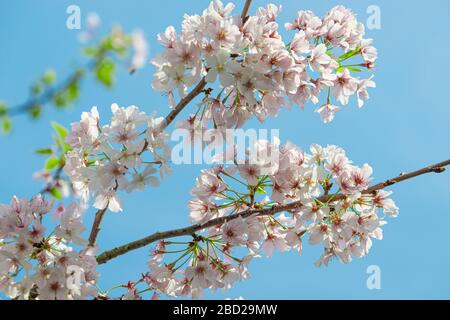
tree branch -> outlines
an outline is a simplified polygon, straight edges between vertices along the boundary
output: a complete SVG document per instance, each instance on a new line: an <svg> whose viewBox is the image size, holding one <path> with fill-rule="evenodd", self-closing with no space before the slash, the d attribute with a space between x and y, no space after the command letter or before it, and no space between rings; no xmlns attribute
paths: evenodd
<svg viewBox="0 0 450 320"><path fill-rule="evenodd" d="M105 208L97 211L95 215L94 221L92 226L89 238L89 242L88 246L91 247L95 246L98 235L100 231L100 225L105 213L106 213L107 208Z"/></svg>
<svg viewBox="0 0 450 320"><path fill-rule="evenodd" d="M246 2L243 9L241 16L242 22L245 23L248 11L250 7L252 0L246 0Z"/></svg>
<svg viewBox="0 0 450 320"><path fill-rule="evenodd" d="M198 95L202 92L206 85L207 84L205 78L202 78L201 80L193 90L187 95L182 99L179 102L169 114L165 117L164 121L161 126L160 129L162 131L167 128L184 108Z"/></svg>
<svg viewBox="0 0 450 320"><path fill-rule="evenodd" d="M204 76L197 85L187 96L180 100L180 101L176 106L166 117L160 129L161 131L167 128L171 123L184 108L187 105L198 95L202 92L206 85L206 83ZM252 0L246 0L241 16L242 20L244 24L249 9L251 4Z"/></svg>
<svg viewBox="0 0 450 320"><path fill-rule="evenodd" d="M159 130L164 130L177 116L184 108L187 105L198 95L201 93L206 85L206 82L204 78L202 78L195 88L186 96L182 99L180 101L175 107L166 117ZM100 231L100 226L103 218L106 212L106 207L105 209L101 209L96 212L94 220L89 238L89 246L94 246L97 238Z"/></svg>
<svg viewBox="0 0 450 320"><path fill-rule="evenodd" d="M175 237L191 235L198 231L215 226L221 225L226 222L240 217L245 218L255 215L261 216L272 215L276 213L300 208L302 205L300 201L296 201L285 205L275 205L270 208L260 209L251 209L230 215L214 219L202 224L198 223L187 227L161 232L157 232L146 237L115 248L104 252L97 257L98 264L103 264L112 259L125 254L130 251L138 249L156 241ZM444 172L446 166L450 165L450 159L406 174L401 174L395 177L374 185L363 191L363 194L369 194L386 187L421 175L433 172L438 173ZM332 196L334 201L345 198L344 194L336 195L325 195L317 199L323 202L327 202Z"/></svg>
<svg viewBox="0 0 450 320"><path fill-rule="evenodd" d="M207 83L204 77L203 77L193 90L184 97L179 102L169 114L165 118L159 130L162 131L166 129L173 121L184 108L196 97L203 91ZM104 215L107 209L103 210L100 210L96 212L94 223L92 227L90 236L89 237L89 245L91 246L95 245L96 239L100 230L100 225ZM252 0L246 0L241 16L243 23L244 23L249 9L251 4ZM153 240L152 242L157 240Z"/></svg>
<svg viewBox="0 0 450 320"><path fill-rule="evenodd" d="M4 111L4 115L7 115L13 117L25 113L30 112L34 106L39 105L45 106L48 103L59 93L67 89L72 85L76 83L82 79L87 71L89 72L93 71L106 56L106 52L101 52L99 55L88 62L85 67L78 68L63 81L58 85L49 88L45 90L42 94L37 97L33 97L28 100L20 105L10 108L9 108Z"/></svg>

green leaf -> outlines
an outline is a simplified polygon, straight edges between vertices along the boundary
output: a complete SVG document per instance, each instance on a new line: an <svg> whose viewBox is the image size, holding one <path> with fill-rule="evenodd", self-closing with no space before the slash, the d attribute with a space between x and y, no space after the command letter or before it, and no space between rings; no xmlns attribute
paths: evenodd
<svg viewBox="0 0 450 320"><path fill-rule="evenodd" d="M266 194L266 191L264 187L260 186L255 190L257 192L255 193L262 194Z"/></svg>
<svg viewBox="0 0 450 320"><path fill-rule="evenodd" d="M36 119L40 117L42 113L43 107L42 105L33 105L28 111L32 118L32 119Z"/></svg>
<svg viewBox="0 0 450 320"><path fill-rule="evenodd" d="M64 141L67 135L68 135L68 131L65 127L58 123L53 121L51 124L55 131L58 135L62 142L63 141Z"/></svg>
<svg viewBox="0 0 450 320"><path fill-rule="evenodd" d="M36 153L40 155L51 155L53 154L53 150L50 148L43 148L35 150Z"/></svg>
<svg viewBox="0 0 450 320"><path fill-rule="evenodd" d="M120 35L124 37L123 38L122 41L117 41L112 38L115 38L118 36L113 34L106 37L101 45L101 51L111 51L119 55L120 56L126 56L127 52L127 48L130 46L131 42L131 38L125 35Z"/></svg>
<svg viewBox="0 0 450 320"><path fill-rule="evenodd" d="M7 109L8 109L6 104L4 102L0 102L0 117L3 116L7 113Z"/></svg>
<svg viewBox="0 0 450 320"><path fill-rule="evenodd" d="M358 47L354 49L349 51L346 53L340 56L339 58L341 61L346 60L358 54L361 49L362 48Z"/></svg>
<svg viewBox="0 0 450 320"><path fill-rule="evenodd" d="M60 159L54 156L48 158L45 163L45 169L49 171L50 171L58 167L59 167L60 163L61 163Z"/></svg>
<svg viewBox="0 0 450 320"><path fill-rule="evenodd" d="M97 48L93 47L88 47L83 49L83 54L88 57L93 57L97 55L99 51Z"/></svg>
<svg viewBox="0 0 450 320"><path fill-rule="evenodd" d="M54 198L58 200L62 200L62 194L60 190L58 188L54 187L48 191L50 192L50 193Z"/></svg>
<svg viewBox="0 0 450 320"><path fill-rule="evenodd" d="M31 92L33 96L37 96L41 94L43 90L42 85L40 83L37 83L33 84L31 88Z"/></svg>
<svg viewBox="0 0 450 320"><path fill-rule="evenodd" d="M79 95L79 87L77 82L74 82L70 84L67 90L67 93L69 100L70 103L74 102L78 97Z"/></svg>
<svg viewBox="0 0 450 320"><path fill-rule="evenodd" d="M346 66L344 67L351 71L356 72L361 72L361 69L356 68L354 67Z"/></svg>
<svg viewBox="0 0 450 320"><path fill-rule="evenodd" d="M1 119L2 123L1 124L2 132L5 134L9 134L11 132L12 126L11 119L7 116L3 116Z"/></svg>
<svg viewBox="0 0 450 320"><path fill-rule="evenodd" d="M115 65L114 63L111 59L105 58L100 63L96 70L96 76L99 81L107 87L111 87L113 85L115 73Z"/></svg>
<svg viewBox="0 0 450 320"><path fill-rule="evenodd" d="M56 72L52 69L48 69L43 75L41 79L41 80L46 86L50 86L55 83L56 79Z"/></svg>
<svg viewBox="0 0 450 320"><path fill-rule="evenodd" d="M78 99L79 94L79 90L78 83L75 81L70 84L63 90L54 95L54 104L58 107L66 107L73 103L74 101Z"/></svg>

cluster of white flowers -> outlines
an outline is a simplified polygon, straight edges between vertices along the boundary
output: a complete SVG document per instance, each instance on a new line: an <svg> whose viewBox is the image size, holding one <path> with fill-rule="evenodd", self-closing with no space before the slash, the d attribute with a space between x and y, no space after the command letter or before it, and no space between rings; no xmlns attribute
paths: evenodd
<svg viewBox="0 0 450 320"><path fill-rule="evenodd" d="M377 56L377 50L371 46L372 39L364 39L364 25L358 22L352 12L342 6L336 6L321 19L309 11L299 11L294 22L285 24L287 29L296 31L291 41L287 43L281 37L276 20L281 8L271 4L264 8L258 8L256 15L247 17L244 22L239 16L232 15L233 3L224 4L218 0L214 0L201 15L185 15L180 35L171 25L164 33L158 35L159 42L166 48L165 52L154 59L153 63L157 69L154 76L153 87L168 94L173 105L175 91L183 98L189 87L204 77L211 87L207 90L196 114L189 119L192 126L202 127L205 121L211 121L216 129L239 127L253 115L262 121L268 116L276 116L281 106L299 105L303 108L307 101L311 101L315 104L319 103L322 92L326 97L327 103L316 109L325 123L331 121L339 108L331 104L331 96L344 105L348 104L350 97L356 94L360 108L368 97L367 88L375 87L372 77L361 79L353 76L351 72L359 72L363 69L371 70L374 66ZM362 57L362 61L348 62L358 56ZM219 94L213 96L214 83Z"/></svg>
<svg viewBox="0 0 450 320"><path fill-rule="evenodd" d="M216 221L185 240L158 242L149 262L149 271L138 280L119 287L128 289L119 299L141 299L144 292L154 291L153 300L160 295L201 297L204 290L229 289L235 282L249 278L248 263L263 254L270 256L276 251L296 250L301 255L303 239L307 236L311 245L321 244L324 252L315 265L327 265L333 257L344 263L368 254L374 239L381 239L385 216L398 216L398 209L385 190L367 192L373 170L367 163L360 167L353 164L340 147L312 145L308 154L290 142L282 146L277 141L258 140L240 157L237 146L227 149L225 154L215 154L212 160L226 163L202 171L192 191L193 199L188 203L190 220L197 224L205 224L219 217L221 224ZM286 30L294 32L291 41L282 40L276 20L281 8L272 4L257 10L255 15L243 18L232 14L235 5L214 0L201 15L185 15L180 34L171 26L157 38L166 50L153 60L156 70L152 87L166 93L173 108L176 97L183 98L194 84L208 84L199 92L204 94L196 112L178 125L192 133L198 130L222 130L240 127L253 116L261 121L278 114L280 108L298 105L303 109L308 100L317 105L322 98L327 101L315 110L325 123L332 121L339 108L332 103L332 99L345 106L354 95L360 108L369 97L367 89L375 87L372 76L357 78L354 73L374 69L378 51L371 46L372 40L364 38L364 27L349 9L337 5L321 18L308 11L299 11L294 21L285 24ZM119 191L131 192L160 184L160 179L170 173L168 135L164 130L165 119L146 114L134 106L123 108L113 103L111 121L101 127L97 107L82 113L81 120L73 124L65 140L70 146L64 157L63 170L70 180L70 187L80 200L78 204L55 208L58 225L47 235L42 220L54 206L39 195L30 200L13 199L10 205L0 205L0 291L14 299L84 299L90 297L109 299L107 291L98 294L95 249L83 238L83 213L92 197L94 207L100 210L123 211ZM136 53L130 60L130 71L144 66L148 50L143 34L137 31L129 38L118 28L111 33L112 46L121 49L129 40ZM59 172L55 180L48 180L49 188L60 181ZM91 20L93 31L100 22ZM137 286L143 284L148 287L140 292ZM46 172L44 179L52 179Z"/></svg>
<svg viewBox="0 0 450 320"><path fill-rule="evenodd" d="M148 44L142 31L136 29L131 35L131 42L133 50L133 55L130 62L130 67L131 73L138 69L144 67L147 62L148 52Z"/></svg>
<svg viewBox="0 0 450 320"><path fill-rule="evenodd" d="M327 264L334 256L344 263L350 262L353 258L367 255L372 245L372 238L382 239L381 227L385 224L384 215L397 216L399 210L388 196L392 193L382 190L371 193L364 193L371 179L372 168L365 163L361 168L351 163L342 149L333 145L325 147L313 144L308 155L290 142L279 148L277 143L271 144L266 141L258 141L259 149L271 149L270 158L237 162L230 167L221 165L202 171L192 192L194 198L189 204L191 221L205 223L212 219L238 213L244 213L248 210L266 209L289 206L284 212L264 215L260 211L249 216L241 215L221 225L203 230L201 234L194 235L192 240L185 243L185 250L167 250L168 245L180 246L180 242L159 242L149 263L151 271L147 276L148 286L172 296L189 295L200 297L203 289L229 288L233 282L247 278L249 274L247 266L251 259L260 255L262 250L268 257L276 250L285 251L293 249L302 252L302 238L308 234L310 244L323 244L324 252L316 265ZM236 258L233 248L244 247L247 251L243 258ZM171 263L165 261L172 252L184 252ZM273 151L278 150L278 161L270 168L267 164L274 159Z"/></svg>
<svg viewBox="0 0 450 320"><path fill-rule="evenodd" d="M79 206L74 204L66 208L60 206L54 211L59 223L48 236L42 220L52 210L53 204L46 201L42 196L38 195L30 201L14 197L9 205L0 205L0 291L12 298L21 299L39 299L43 300L66 299L83 299L97 296L95 285L97 277L96 269L95 248L85 248L78 252L68 244L82 246L87 243L80 235L85 230L82 220L82 211Z"/></svg>
<svg viewBox="0 0 450 320"><path fill-rule="evenodd" d="M109 124L102 127L99 124L99 116L96 106L91 111L82 113L81 122L73 123L71 132L66 139L73 149L66 154L64 171L71 179L75 192L81 199L83 204L88 202L91 193L95 199L94 208L103 209L107 208L113 212L121 211L121 201L117 194L121 189L130 192L136 190L141 190L148 185L155 186L159 185L159 179L154 175L159 167L161 178L169 173L170 169L167 164L170 154L170 150L166 142L168 135L159 128L165 119L147 115L135 106L123 108L114 103L111 107L113 115ZM148 152L152 159L145 159Z"/></svg>

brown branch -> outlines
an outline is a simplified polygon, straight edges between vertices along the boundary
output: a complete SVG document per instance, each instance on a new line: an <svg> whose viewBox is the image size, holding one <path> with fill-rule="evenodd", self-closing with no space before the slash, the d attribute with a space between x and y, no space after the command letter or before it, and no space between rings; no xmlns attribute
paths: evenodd
<svg viewBox="0 0 450 320"><path fill-rule="evenodd" d="M195 88L187 95L182 99L180 101L176 106L168 115L165 119L159 130L164 130L176 117L184 108L190 102L198 95L201 93L206 85L206 82L204 78L202 78ZM89 246L94 246L97 238L100 231L100 227L101 223L107 209L101 209L96 212L94 220L89 238ZM145 146L141 153L145 150ZM148 143L146 140L146 146Z"/></svg>
<svg viewBox="0 0 450 320"><path fill-rule="evenodd" d="M182 110L198 95L202 92L206 85L205 77L201 79L201 80L193 90L187 95L182 99L179 102L169 114L165 117L164 121L161 126L160 129L162 131L168 127Z"/></svg>
<svg viewBox="0 0 450 320"><path fill-rule="evenodd" d="M105 209L101 209L96 212L93 224L91 230L89 238L89 247L91 247L95 246L98 235L100 231L100 225L105 213L106 213L107 208L103 208Z"/></svg>
<svg viewBox="0 0 450 320"><path fill-rule="evenodd" d="M61 92L68 89L72 85L77 82L82 80L86 73L86 71L90 72L94 70L98 67L100 63L106 56L107 52L102 49L96 57L92 59L87 63L85 67L79 68L67 77L64 81L59 84L49 88L45 90L42 94L37 97L33 97L28 100L20 105L7 109L4 113L5 115L14 116L29 112L34 106L39 105L44 106L57 96Z"/></svg>
<svg viewBox="0 0 450 320"><path fill-rule="evenodd" d="M246 0L246 2L243 9L241 16L242 22L245 23L248 11L250 7L252 0Z"/></svg>
<svg viewBox="0 0 450 320"><path fill-rule="evenodd" d="M202 78L195 88L186 96L182 99L180 101L174 108L166 117L160 128L161 132L162 131L167 128L184 108L198 95L202 92L207 84L205 78ZM241 16L242 21L245 22L246 17L251 4L252 0L246 0Z"/></svg>
<svg viewBox="0 0 450 320"><path fill-rule="evenodd" d="M60 179L63 172L64 164L65 163L61 163L54 173L52 177L50 182L46 184L46 185L38 194L44 195L43 194L49 193L53 190L52 189L56 187L55 182L57 183Z"/></svg>
<svg viewBox="0 0 450 320"><path fill-rule="evenodd" d="M146 237L115 248L104 252L97 257L98 264L103 264L110 260L126 253L130 251L138 249L156 241L175 237L191 235L198 231L215 226L221 225L226 222L240 217L245 218L255 215L261 216L272 215L276 213L300 208L302 205L300 201L296 201L285 205L275 205L270 208L258 209L251 209L231 215L213 219L205 223L192 225L187 227L161 232L157 232ZM440 173L444 171L446 166L450 165L450 159L406 174L401 174L394 178L389 179L374 185L362 192L368 194L384 188L391 185L431 172ZM322 202L327 202L332 196L334 201L345 198L345 194L325 195L317 199Z"/></svg>

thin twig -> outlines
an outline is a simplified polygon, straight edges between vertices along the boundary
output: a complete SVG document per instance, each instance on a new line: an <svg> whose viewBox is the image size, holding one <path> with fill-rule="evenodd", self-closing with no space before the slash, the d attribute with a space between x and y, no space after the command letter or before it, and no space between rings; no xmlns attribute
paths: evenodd
<svg viewBox="0 0 450 320"><path fill-rule="evenodd" d="M250 7L252 0L246 0L246 2L243 9L241 16L242 22L245 23L248 11Z"/></svg>
<svg viewBox="0 0 450 320"><path fill-rule="evenodd" d="M157 232L146 237L115 248L104 252L97 257L98 264L103 264L112 259L125 254L130 251L138 249L156 241L175 237L191 235L198 231L223 224L228 221L234 220L239 217L246 218L254 215L263 216L272 215L276 213L295 209L299 209L302 205L301 201L297 201L284 205L275 205L270 208L260 209L251 209L230 215L214 219L202 224L198 223L187 227L161 232ZM369 194L386 187L424 174L433 172L438 173L445 171L446 166L450 165L450 159L406 174L401 174L395 177L374 185L362 192L365 194ZM340 200L346 197L343 193L336 195L326 195L317 199L322 202L327 202L332 196L334 201Z"/></svg>
<svg viewBox="0 0 450 320"><path fill-rule="evenodd" d="M102 53L95 58L91 60L86 64L85 68L78 69L71 74L63 81L58 85L49 88L45 91L40 96L31 98L27 101L21 104L6 110L5 109L5 114L12 116L16 116L30 111L34 106L39 105L43 106L49 102L54 99L57 94L65 90L75 83L81 80L85 74L85 69L89 71L95 70L106 54Z"/></svg>
<svg viewBox="0 0 450 320"><path fill-rule="evenodd" d="M91 231L89 238L89 246L91 247L95 246L98 235L100 231L100 225L105 213L106 213L107 208L105 208L97 211L95 215L94 221L92 226Z"/></svg>
<svg viewBox="0 0 450 320"><path fill-rule="evenodd" d="M167 128L184 108L195 98L203 91L207 83L204 77L203 77L193 90L184 97L179 102L173 109L165 118L159 129L161 131ZM96 213L93 227L92 225L91 233L89 237L89 241L90 245L94 245L97 237L100 230L100 225L106 210L100 210ZM252 0L247 0L245 4L241 15L243 23L244 23Z"/></svg>
<svg viewBox="0 0 450 320"><path fill-rule="evenodd" d="M164 130L176 117L184 108L187 105L198 95L201 93L206 85L206 82L204 78L202 78L195 88L187 95L182 99L180 101L175 107L167 116L164 120L159 130ZM106 209L101 209L96 212L94 220L89 237L89 246L94 246L100 230L100 226L103 218L106 212ZM148 144L148 142L145 143Z"/></svg>
<svg viewBox="0 0 450 320"><path fill-rule="evenodd" d="M54 182L56 182L56 183L60 180L63 170L64 166L62 165L60 165L56 170L53 175L50 182L46 184L46 186L37 194L43 194L51 192L54 187L56 186Z"/></svg>
<svg viewBox="0 0 450 320"><path fill-rule="evenodd" d="M179 101L179 102L173 109L165 118L160 128L161 132L162 131L167 128L184 108L197 96L202 92L205 87L207 83L206 84L205 78L202 78L201 80L193 90L187 95Z"/></svg>

